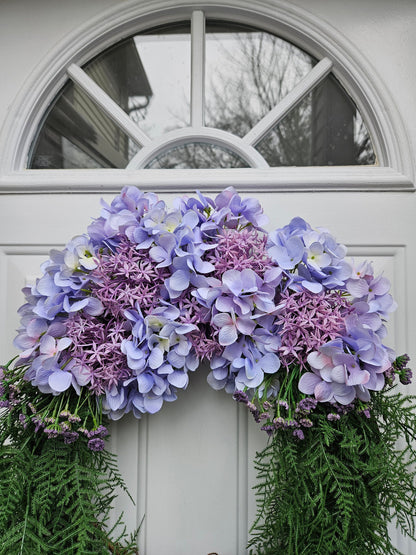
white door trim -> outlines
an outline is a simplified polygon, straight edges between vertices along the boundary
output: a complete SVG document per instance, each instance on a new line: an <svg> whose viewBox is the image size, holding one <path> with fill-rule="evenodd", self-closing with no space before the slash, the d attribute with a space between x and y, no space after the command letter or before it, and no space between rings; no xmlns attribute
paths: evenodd
<svg viewBox="0 0 416 555"><path fill-rule="evenodd" d="M76 170L27 170L15 172L0 177L0 193L7 194L42 193L66 193L70 192L89 193L118 193L124 185L133 185L148 191L183 193L202 189L207 192L219 191L228 186L233 186L241 192L259 193L264 192L315 192L334 191L413 192L414 188L411 180L406 176L390 168L366 166L355 166L341 167L310 167L306 169L297 167L265 168L207 169L149 169L127 170L122 169Z"/></svg>

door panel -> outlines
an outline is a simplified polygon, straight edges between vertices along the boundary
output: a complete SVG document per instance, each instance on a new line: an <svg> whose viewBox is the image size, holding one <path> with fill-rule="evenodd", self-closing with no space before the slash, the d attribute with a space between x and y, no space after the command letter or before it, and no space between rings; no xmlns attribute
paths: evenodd
<svg viewBox="0 0 416 555"><path fill-rule="evenodd" d="M256 480L252 462L256 451L262 448L266 438L242 407L236 404L228 394L212 391L206 383L207 368L201 367L192 375L190 384L175 403L165 404L161 412L137 421L131 415L112 425L111 448L118 454L120 467L136 505L132 505L123 493L117 501L117 508L125 511L125 521L131 530L144 518L140 535L141 555L204 555L213 552L223 555L239 555L244 553L249 526L255 515L255 499L251 488ZM373 261L377 271L382 271L392 282L392 291L400 306L389 324L388 344L395 346L399 353L408 352L416 361L416 353L411 341L415 334L415 297L409 277L415 269L415 241L413 218L414 200L412 195L351 193L327 194L291 194L264 193L243 196L258 196L270 220L269 229L285 225L293 216L302 216L313 226L326 227L341 242L350 246L349 254L357 259L365 258ZM13 354L12 342L18 323L17 309L24 300L19 290L38 276L40 263L46 259L50 247L64 244L74 235L84 232L92 217L99 216L99 195L81 195L4 196L0 205L1 360ZM412 547L408 541L397 539L397 544L404 553L412 554ZM173 195L160 195L169 203Z"/></svg>

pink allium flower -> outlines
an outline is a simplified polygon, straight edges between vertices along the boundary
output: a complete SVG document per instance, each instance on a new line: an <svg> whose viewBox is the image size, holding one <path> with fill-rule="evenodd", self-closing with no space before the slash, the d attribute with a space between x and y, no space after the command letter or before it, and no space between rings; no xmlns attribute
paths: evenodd
<svg viewBox="0 0 416 555"><path fill-rule="evenodd" d="M130 332L125 329L126 321L115 319L106 324L100 322L98 318L78 313L68 320L68 336L73 340L73 348L71 353L74 361L90 376L89 387L97 395L102 394L121 381L131 377L131 371L128 367L126 357L121 350L121 342L130 336Z"/></svg>
<svg viewBox="0 0 416 555"><path fill-rule="evenodd" d="M157 264L151 259L148 250L137 250L134 244L124 239L117 248L116 252L105 253L100 256L97 268L91 273L96 282L92 287L92 295L99 299L109 313L117 316L123 314L125 309L134 307L137 300L143 313L148 313L159 304L160 294L160 289L166 279L170 274L167 268L157 268Z"/></svg>
<svg viewBox="0 0 416 555"><path fill-rule="evenodd" d="M242 230L230 229L225 229L219 239L216 247L207 258L215 267L214 275L220 279L223 274L228 270L236 270L241 271L248 268L253 270L262 277L265 271L272 266L271 261L265 250L267 238L265 234L253 228L247 228Z"/></svg>
<svg viewBox="0 0 416 555"><path fill-rule="evenodd" d="M293 363L298 364L303 368L306 363L308 354L327 342L341 335L345 328L344 317L351 310L348 301L337 292L323 292L319 294L315 294L308 291L296 292L285 291L280 299L282 308L277 321L280 326L281 344L279 351L279 356L284 366L288 367Z"/></svg>

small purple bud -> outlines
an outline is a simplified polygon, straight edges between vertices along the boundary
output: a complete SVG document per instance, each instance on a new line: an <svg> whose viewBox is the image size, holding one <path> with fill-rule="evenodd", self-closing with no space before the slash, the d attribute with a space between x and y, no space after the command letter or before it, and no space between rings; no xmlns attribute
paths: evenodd
<svg viewBox="0 0 416 555"><path fill-rule="evenodd" d="M65 444L71 444L75 442L78 439L79 435L77 432L64 432L63 435Z"/></svg>
<svg viewBox="0 0 416 555"><path fill-rule="evenodd" d="M402 369L399 375L399 379L402 384L404 385L408 385L411 383L412 379L412 373L411 369L407 368L403 368L405 369Z"/></svg>
<svg viewBox="0 0 416 555"><path fill-rule="evenodd" d="M259 421L266 420L270 419L271 417L271 416L268 412L264 412L264 413L259 414Z"/></svg>
<svg viewBox="0 0 416 555"><path fill-rule="evenodd" d="M95 439L90 439L88 442L88 448L93 451L100 452L98 451L103 451L105 447L105 443L103 439L97 438L93 438Z"/></svg>
<svg viewBox="0 0 416 555"><path fill-rule="evenodd" d="M71 423L77 423L81 422L81 418L77 415L73 415L71 413L68 417L68 421Z"/></svg>
<svg viewBox="0 0 416 555"><path fill-rule="evenodd" d="M19 416L19 421L22 425L25 430L27 427L26 416L22 413L20 413Z"/></svg>
<svg viewBox="0 0 416 555"><path fill-rule="evenodd" d="M276 417L273 421L274 424L276 429L283 428L285 425L285 420L281 417Z"/></svg>
<svg viewBox="0 0 416 555"><path fill-rule="evenodd" d="M60 412L59 417L61 418L68 419L71 414L68 410L64 410Z"/></svg>
<svg viewBox="0 0 416 555"><path fill-rule="evenodd" d="M249 400L247 395L245 392L238 390L236 390L233 396L234 400L247 404Z"/></svg>
<svg viewBox="0 0 416 555"><path fill-rule="evenodd" d="M270 425L271 424L267 424L261 427L261 429L267 433L269 437L272 436L275 429L274 426Z"/></svg>
<svg viewBox="0 0 416 555"><path fill-rule="evenodd" d="M293 436L294 436L301 440L304 440L304 436L305 438L303 431L300 429L295 429L293 432Z"/></svg>
<svg viewBox="0 0 416 555"><path fill-rule="evenodd" d="M336 421L340 419L340 414L330 413L327 416L328 421Z"/></svg>
<svg viewBox="0 0 416 555"><path fill-rule="evenodd" d="M53 439L57 437L58 437L59 433L57 429L49 428L45 428L43 432L47 435L48 439Z"/></svg>
<svg viewBox="0 0 416 555"><path fill-rule="evenodd" d="M309 428L313 426L313 422L309 419L307 418L303 418L299 420L299 424L304 427L307 428Z"/></svg>

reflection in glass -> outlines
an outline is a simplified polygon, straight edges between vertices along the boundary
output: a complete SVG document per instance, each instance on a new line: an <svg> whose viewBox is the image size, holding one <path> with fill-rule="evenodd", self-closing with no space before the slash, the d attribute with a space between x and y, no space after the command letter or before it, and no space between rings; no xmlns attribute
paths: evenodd
<svg viewBox="0 0 416 555"><path fill-rule="evenodd" d="M206 28L207 32L206 45L206 113L205 122L207 126L225 130L242 137L264 116L289 93L302 78L309 73L316 60L292 44L272 34L244 26L208 20Z"/></svg>
<svg viewBox="0 0 416 555"><path fill-rule="evenodd" d="M134 36L110 48L86 65L84 69L95 82L116 102L121 106L149 137L154 138L168 131L189 125L190 115L190 23L186 22L157 28Z"/></svg>
<svg viewBox="0 0 416 555"><path fill-rule="evenodd" d="M284 166L304 166L311 165L311 106L310 97L308 96L299 104L277 125L256 145L256 148L271 167Z"/></svg>
<svg viewBox="0 0 416 555"><path fill-rule="evenodd" d="M141 128L151 139L165 132L189 125L190 121L190 23L172 25L141 34L123 41L110 48L84 66L84 70ZM33 168L85 168L108 167L124 168L140 148L130 139L79 89L69 82L57 97L33 145L29 165Z"/></svg>
<svg viewBox="0 0 416 555"><path fill-rule="evenodd" d="M108 49L102 54L98 56L86 65L83 69L115 102L134 118L135 112L141 112L146 109L153 94L147 75L137 50L135 42L132 37Z"/></svg>
<svg viewBox="0 0 416 555"><path fill-rule="evenodd" d="M205 125L243 137L305 77L316 63L315 59L291 43L267 32L241 24L208 20L206 26ZM152 139L158 139L170 131L190 126L191 50L190 22L179 22L151 29L126 39L109 48L86 64L83 69L108 96ZM356 107L335 77L331 74L300 103L255 146L271 167L284 166L313 166L375 164L376 158L369 133ZM38 131L29 158L29 168L124 168L140 149L79 87L68 82L53 101ZM220 147L201 143L196 129L194 140L189 145L172 150L153 161L148 167L179 168L247 167L240 157Z"/></svg>
<svg viewBox="0 0 416 555"><path fill-rule="evenodd" d="M162 27L134 36L134 42L152 92L147 106L143 109L136 109L131 113L131 117L138 122L141 128L150 138L160 137L163 133L190 125L190 78L191 58L190 23L186 22Z"/></svg>
<svg viewBox="0 0 416 555"><path fill-rule="evenodd" d="M60 169L85 168L124 168L137 149L122 130L108 117L97 106L82 90L69 81L59 95L56 102L52 107L39 134L36 139L31 157L30 167L37 169L55 168Z"/></svg>
<svg viewBox="0 0 416 555"><path fill-rule="evenodd" d="M355 105L334 77L330 75L296 107L257 144L256 148L272 167L281 166L314 166L369 165L374 164L376 160L368 131L363 122Z"/></svg>
<svg viewBox="0 0 416 555"><path fill-rule="evenodd" d="M234 153L228 150L212 144L194 142L178 147L176 147L162 154L150 162L146 167L149 169L185 169L189 168L194 169L225 168L236 168L249 167L248 164Z"/></svg>
<svg viewBox="0 0 416 555"><path fill-rule="evenodd" d="M149 137L155 138L170 130L188 126L190 122L190 23L186 22L157 28L135 36L109 49L86 65L84 69L89 75L114 101L118 103Z"/></svg>

